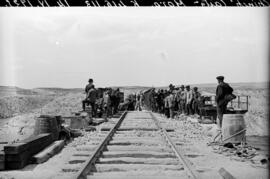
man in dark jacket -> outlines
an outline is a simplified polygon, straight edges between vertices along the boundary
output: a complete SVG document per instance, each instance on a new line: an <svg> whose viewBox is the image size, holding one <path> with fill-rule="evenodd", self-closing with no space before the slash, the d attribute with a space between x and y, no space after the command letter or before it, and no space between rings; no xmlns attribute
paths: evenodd
<svg viewBox="0 0 270 179"><path fill-rule="evenodd" d="M93 83L93 79L90 78L88 81L88 83L85 88L85 93L87 94L90 88L91 90Z"/></svg>
<svg viewBox="0 0 270 179"><path fill-rule="evenodd" d="M186 104L186 95L185 86L183 85L181 85L179 93L180 93L179 96L179 110L181 114L185 114L186 112L185 108Z"/></svg>
<svg viewBox="0 0 270 179"><path fill-rule="evenodd" d="M227 95L232 94L233 90L230 86L229 84L224 82L224 78L223 76L219 76L216 78L218 81L218 85L216 91L216 95L217 113L217 118L218 116L217 125L218 127L221 131L222 124L223 114L226 113L226 109L228 102L228 100L226 98Z"/></svg>
<svg viewBox="0 0 270 179"><path fill-rule="evenodd" d="M190 87L188 84L186 87L186 114L189 115L193 115L192 107L193 93L190 89Z"/></svg>
<svg viewBox="0 0 270 179"><path fill-rule="evenodd" d="M117 112L120 101L120 91L118 87L117 89L113 89L111 93L111 100L112 114L116 114Z"/></svg>
<svg viewBox="0 0 270 179"><path fill-rule="evenodd" d="M155 88L153 88L150 90L149 99L150 107L152 112L156 111L155 110L155 102L156 104L155 99Z"/></svg>
<svg viewBox="0 0 270 179"><path fill-rule="evenodd" d="M158 111L159 113L163 113L164 105L164 93L162 89L160 91L159 89L157 96L159 97L157 97Z"/></svg>
<svg viewBox="0 0 270 179"><path fill-rule="evenodd" d="M92 116L94 117L96 114L96 105L95 105L97 98L97 92L94 85L92 85L90 89L89 89L85 100L82 101L82 106L84 111L85 110L85 106L86 104L90 104L92 111Z"/></svg>
<svg viewBox="0 0 270 179"><path fill-rule="evenodd" d="M201 95L199 91L198 93L198 87L194 87L193 90L193 94L192 107L193 111L195 114L199 114L199 104Z"/></svg>
<svg viewBox="0 0 270 179"><path fill-rule="evenodd" d="M82 105L83 111L85 111L85 107L86 103L88 106L90 103L88 99L88 91L92 88L93 84L93 80L91 77L88 81L88 83L85 88L86 98L82 101Z"/></svg>

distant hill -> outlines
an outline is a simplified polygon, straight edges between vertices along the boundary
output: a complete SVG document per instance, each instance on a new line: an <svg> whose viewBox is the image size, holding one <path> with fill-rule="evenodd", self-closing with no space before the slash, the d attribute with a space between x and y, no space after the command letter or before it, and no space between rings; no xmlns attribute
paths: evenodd
<svg viewBox="0 0 270 179"><path fill-rule="evenodd" d="M19 87L13 86L0 86L0 97L8 96L13 95L34 95L48 93L60 93L79 92L83 92L84 88L70 88L50 87L40 87L32 89L24 89ZM235 90L240 89L248 90L252 90L256 89L257 90L261 90L268 89L268 83L266 82L261 82L257 83L253 82L247 83L243 83L239 82L241 83L229 83ZM134 92L143 91L153 87L147 86L113 86L110 88L118 88L122 91L130 91ZM207 91L213 93L214 93L217 85L217 83L210 83L208 84L188 84L192 87L191 88L196 86L198 87L200 91ZM168 89L168 86L157 86L153 88L160 89ZM181 85L176 85L177 88Z"/></svg>
<svg viewBox="0 0 270 179"><path fill-rule="evenodd" d="M29 89L25 89L14 86L0 86L0 97L10 96L19 95L33 95L38 94L38 93L34 91Z"/></svg>
<svg viewBox="0 0 270 179"><path fill-rule="evenodd" d="M40 87L38 88L34 88L36 89L49 91L57 93L60 92L79 92L83 91L83 88L60 88L56 87L48 88L44 87Z"/></svg>
<svg viewBox="0 0 270 179"><path fill-rule="evenodd" d="M244 83L229 83L232 87L237 88L250 88L263 89L268 88L268 84L267 82L247 83L242 82ZM209 88L212 87L216 87L217 85L217 83L210 83L208 84L193 84L190 86L205 87Z"/></svg>

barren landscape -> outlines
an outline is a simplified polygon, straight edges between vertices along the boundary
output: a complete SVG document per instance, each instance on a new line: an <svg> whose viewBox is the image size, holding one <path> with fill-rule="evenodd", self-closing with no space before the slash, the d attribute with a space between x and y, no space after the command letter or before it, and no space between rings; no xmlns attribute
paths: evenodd
<svg viewBox="0 0 270 179"><path fill-rule="evenodd" d="M11 141L23 139L29 137L32 133L34 129L34 118L42 114L47 114L68 116L75 112L81 110L81 102L85 95L82 89L72 89L50 88L23 89L16 87L4 87L3 85L0 89L0 122L1 126L0 130L1 136L0 141ZM243 83L238 84L232 84L235 94L244 95L249 95L249 110L245 116L245 120L247 127L247 136L268 136L268 94L267 83L251 83L247 84ZM120 91L124 91L126 97L129 93L135 93L148 88L146 87L120 87ZM200 91L204 91L214 93L215 91L215 84L202 85L197 85Z"/></svg>
<svg viewBox="0 0 270 179"><path fill-rule="evenodd" d="M240 162L241 159L234 157L227 157L221 154L220 149L206 145L214 135L215 125L201 125L195 122L197 116L187 117L180 116L174 120L166 120L163 116L157 115L158 118L163 121L163 125L176 129L175 137L180 141L192 146L193 150L186 149L187 152L195 153L202 157L195 157L192 161L198 166L198 170L207 171L211 174L221 166L227 167L238 178L247 178L247 176L254 178L267 178L267 166L260 164L260 160L268 157L267 141L268 139L268 89L266 84L232 84L235 90L234 94L246 95L250 96L249 101L249 110L245 117L247 129L248 142L261 148L257 155L252 161ZM5 142L12 142L27 138L32 135L34 130L35 118L42 114L47 114L67 116L71 115L75 112L81 110L81 101L85 95L82 89L39 88L33 89L24 89L12 87L1 87L0 110L1 110L0 129L0 141ZM43 177L45 172L47 178L66 178L70 174L67 172L63 172L63 166L66 166L73 151L77 150L78 145L84 146L80 142L80 138L77 138L66 146L63 151L43 164L37 165L31 165L20 171L6 172L2 173L3 178L35 178L36 176ZM139 91L147 89L147 87L121 87L120 90L125 92L125 96L131 93L135 93ZM215 85L209 86L197 85L201 91L205 91L211 93L215 92ZM87 134L83 137L91 136L96 137L99 133L100 127L108 125L114 121L110 120L108 124L105 123L97 128L97 132ZM246 175L242 175L242 171L249 170ZM213 154L213 150L220 154ZM144 124L148 127L153 124ZM238 166L236 171L234 166Z"/></svg>

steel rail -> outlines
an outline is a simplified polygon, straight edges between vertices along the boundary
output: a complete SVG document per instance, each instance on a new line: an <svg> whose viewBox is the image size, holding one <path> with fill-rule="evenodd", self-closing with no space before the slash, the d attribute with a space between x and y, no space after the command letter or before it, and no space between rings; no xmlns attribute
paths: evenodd
<svg viewBox="0 0 270 179"><path fill-rule="evenodd" d="M164 135L165 139L167 142L171 147L180 161L181 161L184 166L184 170L186 170L188 175L193 178L195 179L199 179L201 178L199 174L196 170L194 170L190 163L186 158L184 155L184 153L178 149L170 137L167 132L161 125L157 118L154 116L152 112L150 112L151 117L153 118L157 126L162 132Z"/></svg>
<svg viewBox="0 0 270 179"><path fill-rule="evenodd" d="M121 116L117 123L111 129L108 134L104 139L100 145L99 143L99 145L92 155L85 163L81 169L76 173L74 178L79 179L83 179L87 178L87 175L91 169L94 165L99 156L102 154L104 148L108 143L111 139L113 135L117 129L121 124L125 117L127 113L127 111L125 111Z"/></svg>

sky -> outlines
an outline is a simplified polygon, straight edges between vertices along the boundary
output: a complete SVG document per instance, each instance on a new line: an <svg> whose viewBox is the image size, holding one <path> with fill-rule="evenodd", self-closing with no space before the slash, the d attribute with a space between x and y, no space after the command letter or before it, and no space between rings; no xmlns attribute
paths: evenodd
<svg viewBox="0 0 270 179"><path fill-rule="evenodd" d="M176 85L185 84L216 83L216 76L221 75L225 76L225 81L230 83L239 82L263 82L268 81L269 53L269 8L215 8L209 7L197 8L88 8L0 8L0 85L15 86L26 88L47 87L80 88L85 86L89 78L93 78L95 85L99 87L116 86L167 86L171 83Z"/></svg>

